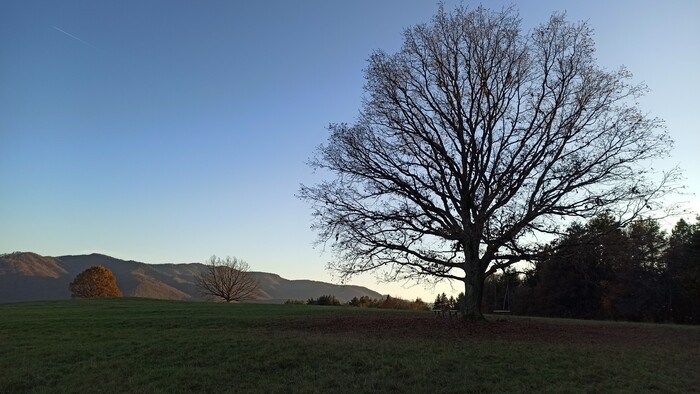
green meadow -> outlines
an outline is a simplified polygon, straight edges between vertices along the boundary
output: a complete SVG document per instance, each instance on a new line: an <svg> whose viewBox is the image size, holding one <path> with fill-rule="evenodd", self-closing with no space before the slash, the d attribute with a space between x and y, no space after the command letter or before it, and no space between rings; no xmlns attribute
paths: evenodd
<svg viewBox="0 0 700 394"><path fill-rule="evenodd" d="M25 393L88 392L115 393L264 392L268 393L391 392L697 392L700 385L700 327L491 316L491 322L466 324L458 320L436 317L428 312L409 312L321 306L197 303L128 299L84 300L0 304L0 393Z"/></svg>

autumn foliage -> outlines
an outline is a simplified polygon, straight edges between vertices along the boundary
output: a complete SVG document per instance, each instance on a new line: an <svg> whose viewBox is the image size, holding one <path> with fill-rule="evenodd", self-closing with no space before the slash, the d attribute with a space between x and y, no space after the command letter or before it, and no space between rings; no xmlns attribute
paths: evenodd
<svg viewBox="0 0 700 394"><path fill-rule="evenodd" d="M73 282L69 283L69 288L72 293L73 297L84 298L95 298L122 297L123 295L116 283L116 278L113 273L109 269L102 266L93 266L77 275Z"/></svg>

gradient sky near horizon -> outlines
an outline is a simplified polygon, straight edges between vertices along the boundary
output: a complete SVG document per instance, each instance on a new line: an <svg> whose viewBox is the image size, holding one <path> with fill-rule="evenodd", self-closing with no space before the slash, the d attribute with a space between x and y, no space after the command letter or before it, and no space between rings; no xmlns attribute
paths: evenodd
<svg viewBox="0 0 700 394"><path fill-rule="evenodd" d="M121 258L153 263L202 261L213 254L238 256L250 263L252 270L273 272L290 279L334 280L324 267L331 256L314 246L309 206L295 197L299 185L320 179L304 163L327 137L327 123L354 121L360 107L366 60L373 50L399 51L403 29L429 20L437 8L436 1L411 0L295 1L273 0L252 1L8 0L0 2L0 252L30 251L49 256L98 252ZM694 1L515 1L527 30L546 20L553 11L566 11L569 20L586 20L595 31L598 63L611 70L625 64L634 74L634 82L646 82L651 90L639 103L645 110L664 119L676 144L671 158L658 163L659 168L683 167L689 195L675 198L700 213L700 124L696 119L700 102L700 2ZM447 285L432 289L404 284L378 284L372 276L362 276L351 282L400 297L432 299L436 291L452 292ZM509 5L511 1L488 1L483 4L494 9ZM445 1L447 10L459 2Z"/></svg>

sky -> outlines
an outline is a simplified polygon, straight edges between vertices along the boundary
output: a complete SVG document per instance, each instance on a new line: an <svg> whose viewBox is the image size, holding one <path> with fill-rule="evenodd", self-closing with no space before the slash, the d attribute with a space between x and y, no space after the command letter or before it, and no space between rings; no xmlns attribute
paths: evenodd
<svg viewBox="0 0 700 394"><path fill-rule="evenodd" d="M313 244L310 206L295 197L301 183L312 184L322 179L305 164L328 135L327 124L354 121L361 106L366 60L376 48L393 54L401 48L403 29L428 21L438 8L435 1L410 0L294 1L67 0L63 1L7 0L0 2L0 252L29 251L49 256L98 252L123 259L154 263L202 262L212 255L240 257L255 271L274 272L286 278L336 281L325 265L333 256ZM569 21L586 20L595 32L598 64L612 70L624 64L634 75L633 81L646 83L651 90L639 103L646 112L664 119L675 144L671 157L655 164L662 170L678 165L685 170L686 195L673 197L692 211L700 213L700 124L696 119L700 101L700 1L559 1L487 1L483 5L496 9L513 4L519 11L526 31L547 20L553 11L566 11ZM436 292L456 293L464 289L444 283L433 289L406 283L381 284L370 274L349 281L394 296L432 300ZM459 2L445 1L448 10Z"/></svg>

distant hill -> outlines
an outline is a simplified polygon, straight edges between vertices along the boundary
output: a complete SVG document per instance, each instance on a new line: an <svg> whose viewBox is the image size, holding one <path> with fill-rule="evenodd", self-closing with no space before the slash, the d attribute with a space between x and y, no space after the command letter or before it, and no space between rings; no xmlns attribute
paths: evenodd
<svg viewBox="0 0 700 394"><path fill-rule="evenodd" d="M149 264L133 261L127 261L100 254L52 257L47 257L28 252L16 252L0 256L0 302L39 300L69 299L71 295L67 287L77 274L92 266L101 265L110 269L117 278L117 284L125 296L177 300L203 300L194 284L194 275L204 266L200 263L180 264ZM301 299L316 298L322 295L331 294L345 302L355 297L367 296L380 299L381 294L361 286L341 285L309 280L289 280L272 273L250 272L260 284L261 294L257 301L272 302L282 302L288 299Z"/></svg>

